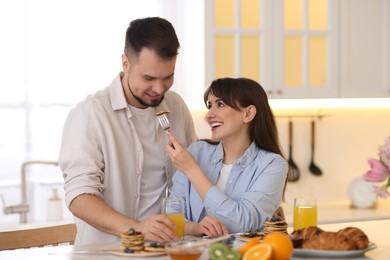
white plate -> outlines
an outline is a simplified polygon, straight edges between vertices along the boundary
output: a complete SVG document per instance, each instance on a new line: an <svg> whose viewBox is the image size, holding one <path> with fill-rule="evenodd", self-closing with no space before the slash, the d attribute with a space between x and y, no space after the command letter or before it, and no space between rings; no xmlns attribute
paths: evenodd
<svg viewBox="0 0 390 260"><path fill-rule="evenodd" d="M318 250L298 249L294 249L293 254L293 256L298 257L308 257L319 258L330 257L345 258L349 258L363 256L366 252L374 249L377 247L375 243L370 242L367 248L363 250L352 250L342 251L322 250Z"/></svg>
<svg viewBox="0 0 390 260"><path fill-rule="evenodd" d="M360 176L353 179L349 186L348 193L349 197L351 200L354 206L360 208L368 208L372 207L377 200L377 196L373 190L374 183L372 182L365 181L362 176Z"/></svg>
<svg viewBox="0 0 390 260"><path fill-rule="evenodd" d="M168 253L166 252L149 252L131 253L125 253L123 250L123 248L118 248L120 249L116 249L110 252L111 253L115 255L121 256L132 257L149 257L165 255Z"/></svg>

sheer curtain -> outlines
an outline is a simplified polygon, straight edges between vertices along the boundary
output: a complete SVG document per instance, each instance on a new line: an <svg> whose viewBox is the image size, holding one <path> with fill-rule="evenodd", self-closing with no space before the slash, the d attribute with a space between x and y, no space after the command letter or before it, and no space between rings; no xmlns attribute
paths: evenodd
<svg viewBox="0 0 390 260"><path fill-rule="evenodd" d="M123 51L125 32L130 21L137 18L151 16L164 17L173 23L178 34L181 46L173 89L179 92L186 99L201 99L204 87L203 56L203 1L157 0L33 0L0 0L0 118L1 122L0 137L0 192L10 204L19 200L19 196L8 196L2 187L20 183L20 167L24 161L33 159L46 160L57 160L63 124L69 109L88 95L108 85L121 69L121 55Z"/></svg>

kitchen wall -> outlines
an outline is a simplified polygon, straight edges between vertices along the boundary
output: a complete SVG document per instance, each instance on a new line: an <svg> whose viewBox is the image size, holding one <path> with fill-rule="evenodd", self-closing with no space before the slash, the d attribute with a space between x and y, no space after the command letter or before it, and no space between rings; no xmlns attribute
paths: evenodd
<svg viewBox="0 0 390 260"><path fill-rule="evenodd" d="M293 152L293 158L300 170L301 177L297 183L288 183L286 194L286 201L290 204L294 197L300 195L312 195L324 202L340 200L348 200L348 186L352 179L362 174L369 169L367 161L369 157L377 158L377 147L383 144L384 139L390 135L390 108L339 108L322 110L321 113L327 115L320 119L316 118L316 139L315 162L323 172L323 176L315 176L309 172L308 167L310 163L310 117L302 117L292 118L294 127ZM282 146L287 158L288 118L283 116L287 114L310 114L314 111L299 111L289 110L291 111L273 109L277 119L278 129ZM210 137L210 130L204 119L205 109L196 109L192 111L198 136L202 138Z"/></svg>

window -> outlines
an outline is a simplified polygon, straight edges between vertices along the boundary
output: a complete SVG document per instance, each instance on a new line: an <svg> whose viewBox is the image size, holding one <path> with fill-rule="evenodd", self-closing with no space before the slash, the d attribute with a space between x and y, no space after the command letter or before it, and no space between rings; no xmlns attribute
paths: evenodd
<svg viewBox="0 0 390 260"><path fill-rule="evenodd" d="M178 35L181 46L175 73L175 82L172 89L180 93L184 98L201 100L204 88L203 64L204 40L203 7L202 1L189 2L177 0L145 0L141 1L129 0L66 0L2 0L0 4L0 58L0 117L1 121L0 136L0 176L3 185L18 185L20 181L20 167L25 160L35 159L44 160L57 160L61 138L62 128L69 109L88 95L106 87L121 70L121 55L123 51L126 28L131 20L142 17L153 16L163 17L172 22ZM3 194L7 204L20 203L19 197L14 198Z"/></svg>

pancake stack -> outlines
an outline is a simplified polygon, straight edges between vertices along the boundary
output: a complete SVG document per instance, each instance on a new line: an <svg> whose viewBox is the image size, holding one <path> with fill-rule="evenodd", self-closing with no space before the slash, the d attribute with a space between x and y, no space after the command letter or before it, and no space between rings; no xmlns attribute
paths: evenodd
<svg viewBox="0 0 390 260"><path fill-rule="evenodd" d="M250 240L255 237L261 240L263 239L265 235L264 232L260 231L249 231L251 232L246 232L239 234L239 239L242 241L246 242Z"/></svg>
<svg viewBox="0 0 390 260"><path fill-rule="evenodd" d="M152 243L146 244L145 243L144 251L149 252L165 252L166 250L165 251L165 246L159 243L153 242Z"/></svg>
<svg viewBox="0 0 390 260"><path fill-rule="evenodd" d="M281 233L288 234L287 229L288 225L284 220L279 217L273 217L272 219L264 222L263 227L263 231L265 235L266 235L273 232L277 232Z"/></svg>
<svg viewBox="0 0 390 260"><path fill-rule="evenodd" d="M142 251L144 248L144 235L141 233L136 231L132 228L131 228L126 232L121 233L121 245L126 248L133 251Z"/></svg>

